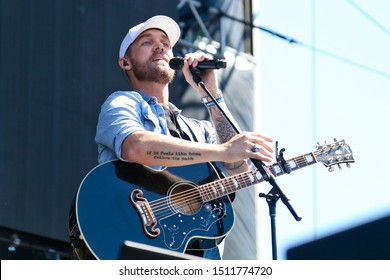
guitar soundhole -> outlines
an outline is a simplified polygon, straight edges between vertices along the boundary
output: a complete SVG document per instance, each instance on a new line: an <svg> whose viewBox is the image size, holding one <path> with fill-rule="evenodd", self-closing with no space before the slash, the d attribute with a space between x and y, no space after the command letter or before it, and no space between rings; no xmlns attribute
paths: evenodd
<svg viewBox="0 0 390 280"><path fill-rule="evenodd" d="M202 206L203 202L200 194L196 186L190 184L184 183L179 184L174 186L169 193L171 206L178 212L183 214L190 215L194 214L200 210Z"/></svg>

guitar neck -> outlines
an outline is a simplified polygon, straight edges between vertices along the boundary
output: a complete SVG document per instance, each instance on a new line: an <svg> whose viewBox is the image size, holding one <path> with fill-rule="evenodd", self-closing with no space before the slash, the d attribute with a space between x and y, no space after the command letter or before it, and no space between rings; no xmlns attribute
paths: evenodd
<svg viewBox="0 0 390 280"><path fill-rule="evenodd" d="M232 176L205 184L199 187L200 192L202 196L204 202L213 200L230 194L259 183L263 182L264 180L261 174L258 170L252 170ZM286 160L286 164L288 169L294 171L317 163L317 160L313 152ZM285 168L278 162L268 166L269 170L275 177L283 175L287 173Z"/></svg>

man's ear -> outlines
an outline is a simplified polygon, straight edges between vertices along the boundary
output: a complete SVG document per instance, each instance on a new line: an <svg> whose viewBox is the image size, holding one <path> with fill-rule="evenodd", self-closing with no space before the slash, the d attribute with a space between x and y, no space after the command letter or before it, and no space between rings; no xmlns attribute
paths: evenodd
<svg viewBox="0 0 390 280"><path fill-rule="evenodd" d="M120 58L118 62L120 67L124 70L130 70L130 66L128 60L126 58L122 57L123 58Z"/></svg>

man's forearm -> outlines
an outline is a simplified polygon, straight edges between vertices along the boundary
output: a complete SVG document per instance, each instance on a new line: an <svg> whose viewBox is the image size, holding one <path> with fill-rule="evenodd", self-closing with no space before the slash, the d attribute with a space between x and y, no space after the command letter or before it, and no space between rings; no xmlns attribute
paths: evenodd
<svg viewBox="0 0 390 280"><path fill-rule="evenodd" d="M209 107L208 108L211 119L216 131L217 139L217 143L224 143L228 141L237 134L236 130L232 126L229 121L227 121L225 117L221 112L218 107L214 105ZM227 172L232 175L238 173L243 172L251 168L251 163L245 160L241 160L233 163L225 163L223 164ZM239 126L235 121L233 117L224 102L219 104L238 130L240 130Z"/></svg>
<svg viewBox="0 0 390 280"><path fill-rule="evenodd" d="M222 158L224 153L219 152L221 147L218 145L214 145L189 141L145 131L140 131L133 134L126 138L122 145L122 158L128 161L140 163L145 165L162 166L179 166L210 161L218 161L218 158Z"/></svg>
<svg viewBox="0 0 390 280"><path fill-rule="evenodd" d="M231 125L226 119L224 115L220 111L218 107L214 105L209 107L208 108L211 119L212 122L216 131L218 144L219 143L224 143L228 141L238 133L235 130ZM225 103L219 103L221 107L238 130L240 130L239 126L238 126L230 112Z"/></svg>

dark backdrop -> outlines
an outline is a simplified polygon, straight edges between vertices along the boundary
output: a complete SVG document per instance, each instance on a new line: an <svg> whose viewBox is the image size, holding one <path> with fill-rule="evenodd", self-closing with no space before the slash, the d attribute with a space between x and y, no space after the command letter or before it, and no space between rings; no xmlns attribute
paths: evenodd
<svg viewBox="0 0 390 280"><path fill-rule="evenodd" d="M102 103L108 94L115 90L128 88L117 64L119 45L128 28L152 15L163 14L177 18L176 1L126 0L0 0L0 206L0 226L3 226L62 240L67 240L68 209L73 196L86 173L97 164L97 151L94 139L97 117Z"/></svg>

